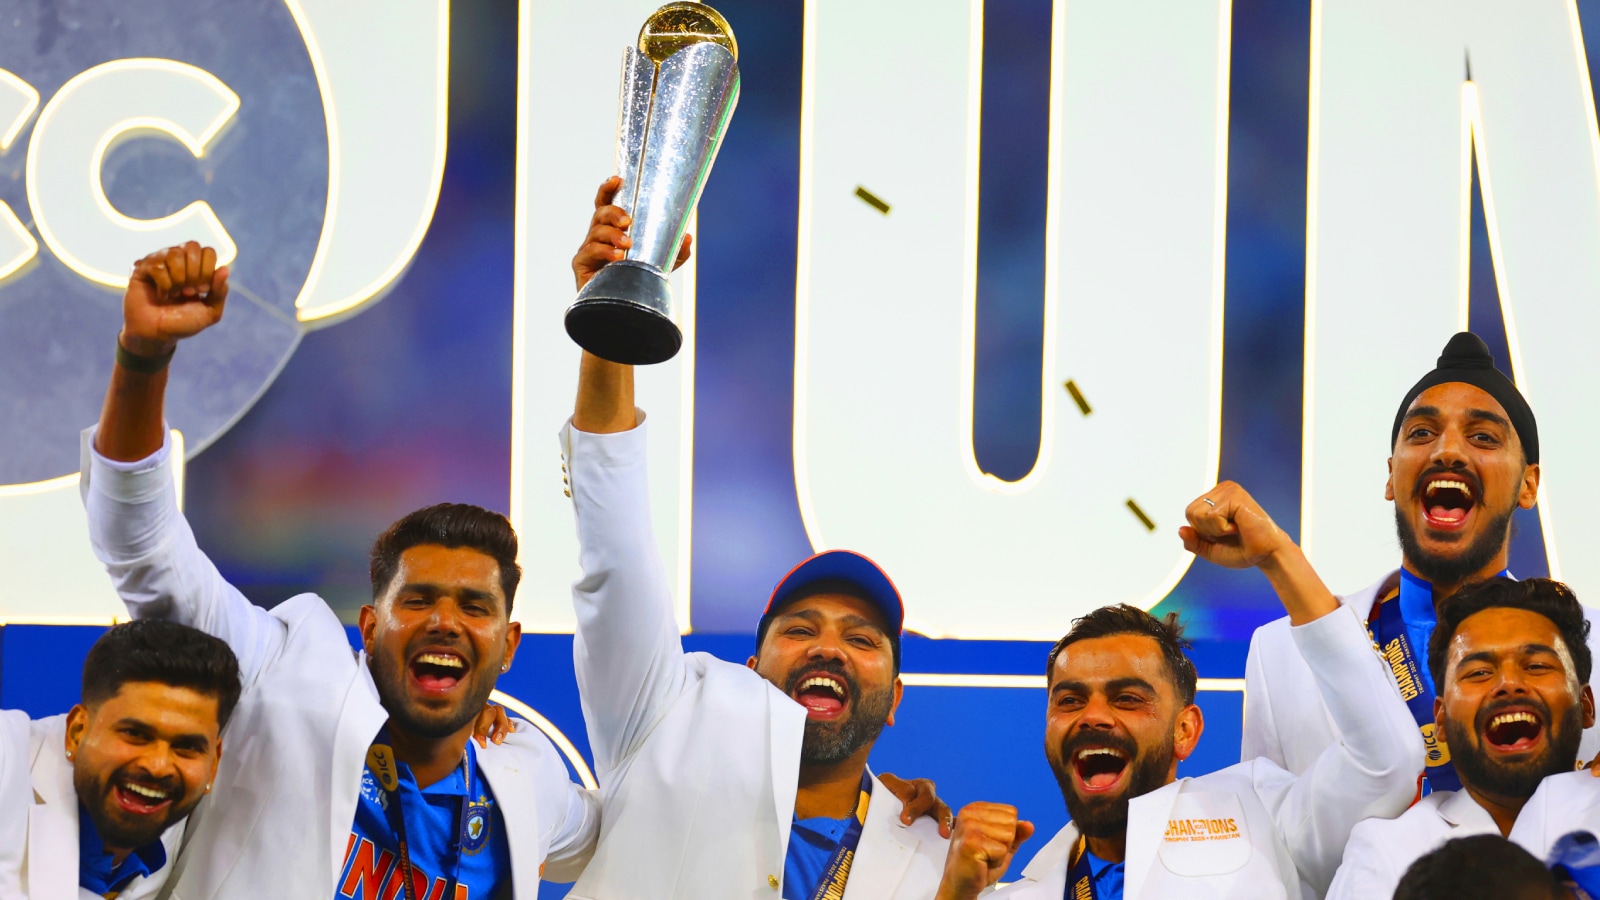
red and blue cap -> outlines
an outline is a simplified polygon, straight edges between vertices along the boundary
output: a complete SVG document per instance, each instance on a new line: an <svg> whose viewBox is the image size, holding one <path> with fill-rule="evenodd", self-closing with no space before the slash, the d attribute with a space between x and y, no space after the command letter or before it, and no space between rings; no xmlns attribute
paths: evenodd
<svg viewBox="0 0 1600 900"><path fill-rule="evenodd" d="M849 550L832 550L816 554L795 566L776 584L762 617L762 625L791 600L817 583L834 581L843 582L855 588L863 598L874 605L884 616L892 637L898 640L903 629L904 607L900 593L884 570L868 557Z"/></svg>

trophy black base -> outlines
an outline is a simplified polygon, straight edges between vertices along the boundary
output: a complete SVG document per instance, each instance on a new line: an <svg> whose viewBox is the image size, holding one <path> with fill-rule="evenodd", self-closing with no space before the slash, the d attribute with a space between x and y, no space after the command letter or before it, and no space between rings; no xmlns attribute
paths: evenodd
<svg viewBox="0 0 1600 900"><path fill-rule="evenodd" d="M572 339L590 353L613 362L629 365L648 365L664 362L675 356L682 344L682 333L670 318L671 300L670 287L665 275L652 266L627 259L606 266L586 285L565 315L565 328Z"/></svg>

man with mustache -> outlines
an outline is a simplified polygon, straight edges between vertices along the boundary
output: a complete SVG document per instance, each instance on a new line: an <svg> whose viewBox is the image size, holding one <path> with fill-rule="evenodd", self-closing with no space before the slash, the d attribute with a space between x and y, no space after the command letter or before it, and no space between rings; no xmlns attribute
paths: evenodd
<svg viewBox="0 0 1600 900"><path fill-rule="evenodd" d="M1399 686L1428 749L1426 779L1429 790L1459 788L1447 748L1434 728L1433 704L1436 693L1426 661L1429 636L1447 599L1464 585L1506 573L1512 512L1535 505L1540 480L1538 432L1533 412L1512 381L1495 369L1489 350L1477 336L1462 331L1450 339L1433 370L1421 378L1402 399L1394 419L1385 499L1392 501L1402 553L1401 568L1365 590L1339 598L1345 607L1367 624ZM1279 619L1256 630L1248 655L1243 758L1265 757L1294 772L1301 772L1337 739L1307 667L1293 645L1287 620ZM1587 760L1600 753L1600 733L1590 729L1582 737L1580 755Z"/></svg>
<svg viewBox="0 0 1600 900"><path fill-rule="evenodd" d="M1435 725L1448 749L1463 789L1434 791L1397 819L1364 822L1354 830L1329 898L1389 896L1414 860L1450 839L1478 833L1511 837L1542 859L1556 839L1574 830L1600 827L1593 801L1597 794L1596 779L1586 772L1574 772L1583 730L1595 724L1594 696L1587 684L1593 666L1583 608L1567 587L1550 579L1513 580L1496 577L1461 589L1443 608L1429 646L1429 668L1440 691L1435 704ZM1524 808L1548 780L1551 784L1546 800L1529 812Z"/></svg>
<svg viewBox="0 0 1600 900"><path fill-rule="evenodd" d="M225 640L238 655L245 690L228 736L233 751L218 773L213 798L198 809L172 878L176 895L191 900L258 895L433 900L507 895L532 900L545 869L565 881L577 876L598 835L598 803L571 782L559 754L541 735L526 733L478 750L469 740L499 675L511 666L521 631L510 615L519 577L516 536L503 515L465 504L439 504L406 515L378 537L370 556L373 602L360 611L361 654L352 652L343 626L321 597L305 593L268 610L253 605L222 577L198 546L175 501L162 408L169 362L179 343L218 322L229 289L227 268L216 266L213 250L192 243L151 254L136 265L125 296L116 362L99 426L85 435L83 488L94 546L134 618L163 618L189 624Z"/></svg>
<svg viewBox="0 0 1600 900"><path fill-rule="evenodd" d="M1047 658L1049 688L1044 749L1072 819L1030 862L1019 881L994 895L1025 900L1153 900L1174 897L1280 898L1319 894L1332 879L1352 827L1370 816L1394 816L1406 808L1423 755L1420 740L1383 669L1372 664L1372 646L1359 622L1344 612L1294 544L1237 485L1225 482L1190 504L1181 535L1188 550L1227 568L1259 567L1289 613L1294 643L1303 655L1342 737L1299 776L1261 758L1195 778L1177 778L1177 765L1194 751L1204 729L1201 711L1194 703L1197 677L1175 612L1160 620L1131 605L1104 607L1076 621ZM1000 877L1032 825L1017 822L1014 807L974 803L960 812L938 900L971 900ZM1370 702L1383 695L1396 702Z"/></svg>
<svg viewBox="0 0 1600 900"><path fill-rule="evenodd" d="M241 693L237 660L225 643L191 628L163 621L139 621L112 627L93 645L84 663L81 701L68 714L30 721L22 712L0 712L0 810L0 896L44 900L118 896L125 900L155 896L171 871L167 863L183 833L182 822L211 789L221 753L221 736Z"/></svg>
<svg viewBox="0 0 1600 900"><path fill-rule="evenodd" d="M820 554L801 563L779 581L758 624L756 651L744 667L703 653L685 653L650 524L644 417L634 406L633 369L583 354L575 413L560 437L579 531L583 575L573 588L578 621L574 650L578 681L603 800L604 831L592 862L570 896L592 900L764 898L791 900L925 900L936 887L946 843L934 821L916 818L932 793L916 794L903 812L899 784L869 772L866 761L880 729L893 723L902 688L898 677L903 609L895 585L870 559L844 550ZM613 177L600 187L589 232L572 263L579 287L629 246L627 214L611 203L620 181Z"/></svg>

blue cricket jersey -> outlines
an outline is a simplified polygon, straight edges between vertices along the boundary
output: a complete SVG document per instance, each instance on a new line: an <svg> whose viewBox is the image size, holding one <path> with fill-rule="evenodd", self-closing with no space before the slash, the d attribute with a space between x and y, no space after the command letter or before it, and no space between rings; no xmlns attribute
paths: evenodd
<svg viewBox="0 0 1600 900"><path fill-rule="evenodd" d="M467 797L463 767L457 767L449 777L420 790L408 765L399 761L396 767L418 900L485 900L511 883L512 867L503 821L488 784L477 768L475 755L470 752L472 797ZM364 900L404 900L397 838L389 822L386 805L390 798L370 769L364 768L359 801L334 897ZM462 802L469 803L464 825L462 814ZM459 846L459 885L456 870Z"/></svg>
<svg viewBox="0 0 1600 900"><path fill-rule="evenodd" d="M785 863L782 896L783 900L811 900L833 855L854 817L846 816L842 818L817 817L793 820Z"/></svg>
<svg viewBox="0 0 1600 900"><path fill-rule="evenodd" d="M1085 850L1085 856L1089 864L1095 900L1122 900L1124 892L1124 884L1125 862L1111 863ZM1075 900L1072 893L1073 887L1070 879L1066 891L1065 900Z"/></svg>
<svg viewBox="0 0 1600 900"><path fill-rule="evenodd" d="M113 865L113 855L106 849L86 809L79 803L79 885L84 889L101 896L120 891L138 876L148 876L161 869L167 862L165 847L158 839L130 853L120 865Z"/></svg>

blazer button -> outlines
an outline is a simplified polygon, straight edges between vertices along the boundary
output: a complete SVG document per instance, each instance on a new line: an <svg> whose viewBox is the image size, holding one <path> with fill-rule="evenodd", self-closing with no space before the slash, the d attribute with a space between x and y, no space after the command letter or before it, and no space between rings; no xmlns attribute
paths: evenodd
<svg viewBox="0 0 1600 900"><path fill-rule="evenodd" d="M777 890L780 885L778 877L775 875L769 874L768 879L768 884L772 889Z"/></svg>

